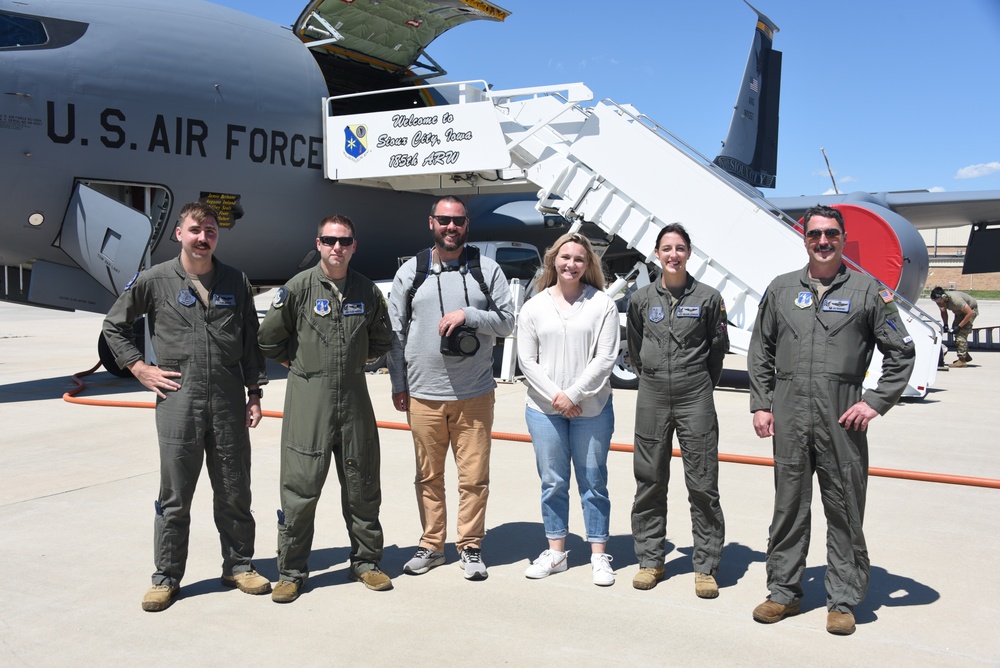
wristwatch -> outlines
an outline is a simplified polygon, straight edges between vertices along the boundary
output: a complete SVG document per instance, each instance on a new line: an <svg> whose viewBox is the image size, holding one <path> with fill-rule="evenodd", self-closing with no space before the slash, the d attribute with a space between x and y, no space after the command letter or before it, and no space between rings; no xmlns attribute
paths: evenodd
<svg viewBox="0 0 1000 668"><path fill-rule="evenodd" d="M248 397L252 397L255 396L259 398L263 398L263 392L262 388L258 388L254 389L249 389L247 392Z"/></svg>

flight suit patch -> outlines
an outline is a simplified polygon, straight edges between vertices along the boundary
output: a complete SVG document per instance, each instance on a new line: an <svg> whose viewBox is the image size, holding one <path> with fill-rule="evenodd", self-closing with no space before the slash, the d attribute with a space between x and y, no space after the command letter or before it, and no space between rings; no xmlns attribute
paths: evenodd
<svg viewBox="0 0 1000 668"><path fill-rule="evenodd" d="M363 302L356 302L352 303L343 303L342 314L346 316L359 315L364 315L365 311L365 307Z"/></svg>
<svg viewBox="0 0 1000 668"><path fill-rule="evenodd" d="M822 311L827 312L831 312L848 313L850 310L850 300L844 299L824 299L822 305Z"/></svg>
<svg viewBox="0 0 1000 668"><path fill-rule="evenodd" d="M329 299L317 299L314 308L314 312L321 316L325 316L329 315L332 311Z"/></svg>
<svg viewBox="0 0 1000 668"><path fill-rule="evenodd" d="M135 274L124 287L123 291L127 291L133 286L137 279L139 275L139 271Z"/></svg>
<svg viewBox="0 0 1000 668"><path fill-rule="evenodd" d="M186 307L190 307L196 303L197 299L192 288L184 288L179 291L178 298L178 303Z"/></svg>
<svg viewBox="0 0 1000 668"><path fill-rule="evenodd" d="M677 317L684 318L700 318L700 306L681 306L678 306L675 313Z"/></svg>
<svg viewBox="0 0 1000 668"><path fill-rule="evenodd" d="M272 307L277 309L283 307L287 300L288 296L288 291L286 287L282 286L276 292L272 300Z"/></svg>
<svg viewBox="0 0 1000 668"><path fill-rule="evenodd" d="M236 300L235 295L212 294L212 302L213 306L222 307L232 307L236 306Z"/></svg>
<svg viewBox="0 0 1000 668"><path fill-rule="evenodd" d="M887 304L893 302L893 293L888 289L884 289L879 292L879 294L883 301Z"/></svg>
<svg viewBox="0 0 1000 668"><path fill-rule="evenodd" d="M812 306L813 300L813 296L812 292L806 291L801 291L795 301L795 305L802 309Z"/></svg>
<svg viewBox="0 0 1000 668"><path fill-rule="evenodd" d="M663 308L660 306L654 306L650 308L649 316L649 320L654 323L658 323L662 321L665 316Z"/></svg>

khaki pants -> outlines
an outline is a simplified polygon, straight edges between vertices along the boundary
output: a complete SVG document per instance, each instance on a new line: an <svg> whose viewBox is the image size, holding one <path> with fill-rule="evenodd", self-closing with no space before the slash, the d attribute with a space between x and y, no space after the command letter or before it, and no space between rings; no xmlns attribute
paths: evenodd
<svg viewBox="0 0 1000 668"><path fill-rule="evenodd" d="M489 490L489 466L494 408L494 391L466 400L434 401L410 398L408 418L414 442L416 465L415 486L419 512L423 530L419 546L438 552L443 552L447 523L444 478L446 456L450 444L454 454L459 483L459 498L456 546L460 553L466 547L480 548L485 532L485 516Z"/></svg>

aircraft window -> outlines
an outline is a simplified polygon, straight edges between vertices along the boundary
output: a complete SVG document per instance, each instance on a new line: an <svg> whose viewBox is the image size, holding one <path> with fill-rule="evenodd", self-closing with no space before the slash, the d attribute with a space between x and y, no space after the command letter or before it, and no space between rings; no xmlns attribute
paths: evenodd
<svg viewBox="0 0 1000 668"><path fill-rule="evenodd" d="M4 14L0 13L0 48L6 48L32 46L39 46L45 44L48 40L45 28L41 22L35 19L22 16Z"/></svg>
<svg viewBox="0 0 1000 668"><path fill-rule="evenodd" d="M537 253L533 249L521 248L498 248L496 256L496 260L507 279L532 280L539 265Z"/></svg>

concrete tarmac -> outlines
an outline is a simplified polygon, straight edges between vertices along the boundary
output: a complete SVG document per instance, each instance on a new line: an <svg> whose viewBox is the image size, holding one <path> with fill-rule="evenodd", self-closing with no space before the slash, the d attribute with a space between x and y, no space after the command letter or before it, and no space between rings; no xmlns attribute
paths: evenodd
<svg viewBox="0 0 1000 668"><path fill-rule="evenodd" d="M771 468L722 463L719 482L728 530L716 600L695 597L690 524L680 462L675 462L669 496L667 579L649 592L631 588L637 567L629 525L634 484L629 453L612 453L608 464L612 507L610 551L618 580L611 588L593 586L578 496L571 493L570 570L539 581L525 579L524 568L545 548L533 452L528 443L494 441L485 556L490 578L483 582L464 581L451 541L447 564L418 577L401 574L419 539L411 439L406 431L382 429L382 520L387 540L382 568L393 578L394 590L376 593L347 580L348 550L335 475L320 502L309 585L299 600L285 606L225 588L219 582L221 560L208 479L203 474L194 502L190 555L179 599L166 612L146 613L139 608L151 574L153 505L159 482L153 410L71 404L63 400L74 373L94 366L101 315L55 312L0 302L0 563L6 576L0 587L0 665L7 666L440 665L748 665L791 663L803 665L967 666L1000 664L1000 570L992 566L1000 551L1000 489L872 477L865 526L873 568L868 597L856 612L858 632L847 638L825 633L825 523L817 492L802 614L772 625L754 623L750 611L766 597L764 556L773 498ZM1000 479L995 405L1000 391L1000 352L974 352L971 367L942 372L925 400L899 404L870 429L871 466ZM257 519L256 566L268 579L277 580L275 555L280 419L267 419L253 433L253 508ZM770 456L770 441L757 439L751 427L744 358L728 356L724 384L716 393L723 453ZM81 398L152 402L153 396L133 380L116 379L102 369L86 378ZM498 386L495 431L524 433L524 385L517 383ZM635 393L615 390L615 442L631 443ZM391 406L388 375L370 375L369 386L379 420L405 422ZM284 372L272 365L263 408L280 412L283 404ZM454 539L455 473L448 464L449 538Z"/></svg>

